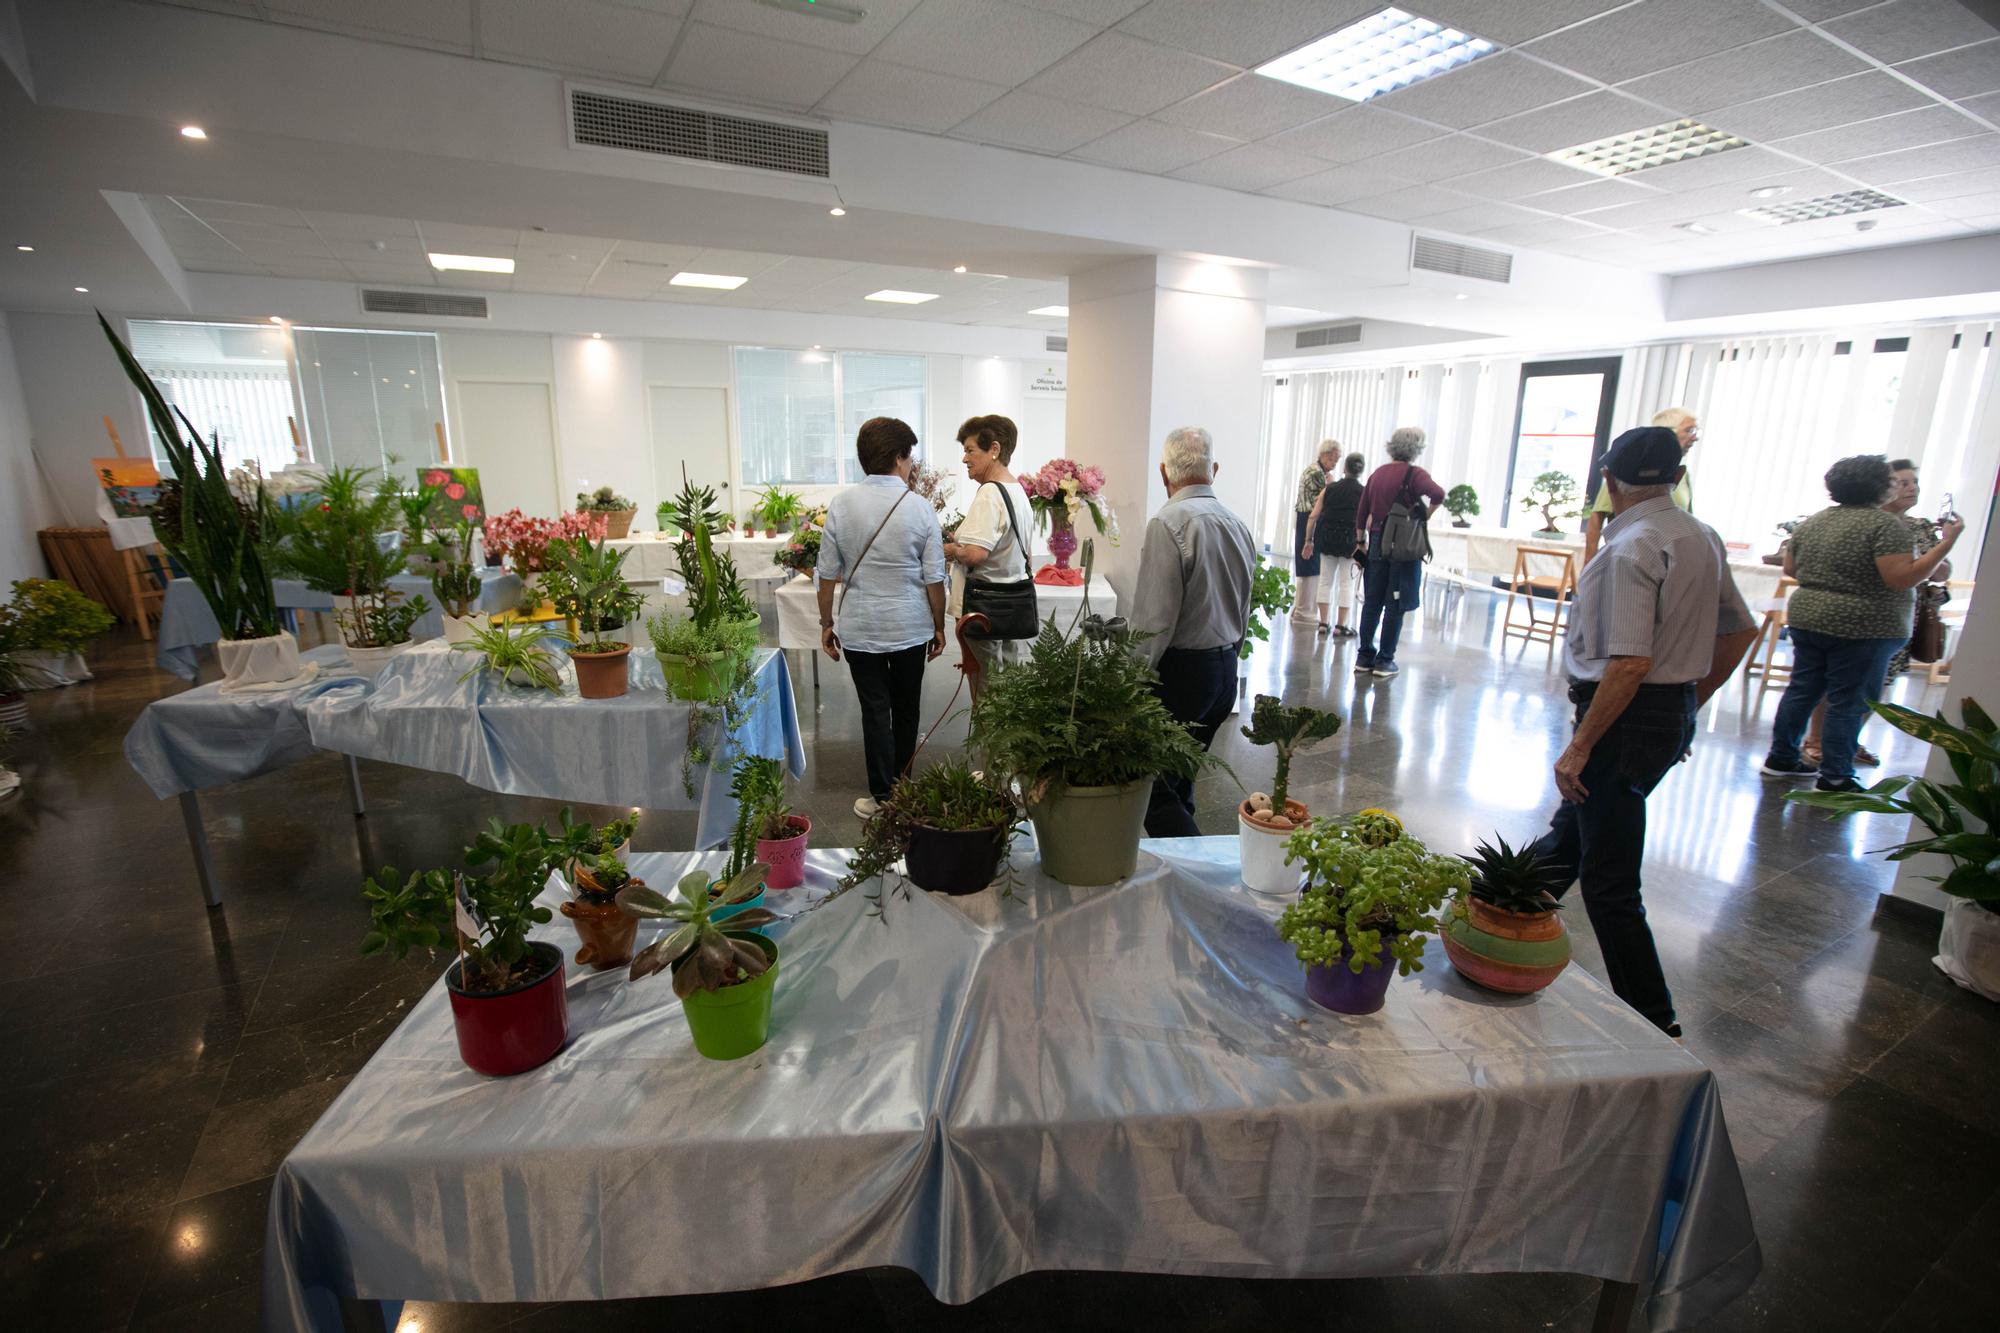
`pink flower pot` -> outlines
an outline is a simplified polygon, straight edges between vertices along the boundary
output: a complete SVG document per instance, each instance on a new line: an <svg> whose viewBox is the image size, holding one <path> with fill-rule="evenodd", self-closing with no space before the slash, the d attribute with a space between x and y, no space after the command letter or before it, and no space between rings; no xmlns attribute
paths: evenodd
<svg viewBox="0 0 2000 1333"><path fill-rule="evenodd" d="M799 886L803 881L805 860L811 823L809 816L789 815L786 824L795 831L792 836L776 840L759 838L755 845L755 858L771 867L764 882L768 889L786 889Z"/></svg>

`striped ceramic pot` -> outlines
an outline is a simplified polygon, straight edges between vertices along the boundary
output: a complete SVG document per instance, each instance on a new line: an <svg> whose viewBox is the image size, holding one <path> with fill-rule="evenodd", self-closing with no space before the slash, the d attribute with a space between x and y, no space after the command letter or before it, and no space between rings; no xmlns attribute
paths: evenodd
<svg viewBox="0 0 2000 1333"><path fill-rule="evenodd" d="M1502 910L1467 895L1455 900L1445 911L1441 938L1452 965L1469 980L1496 991L1519 994L1531 993L1550 985L1571 959L1571 944L1559 912L1524 914Z"/></svg>

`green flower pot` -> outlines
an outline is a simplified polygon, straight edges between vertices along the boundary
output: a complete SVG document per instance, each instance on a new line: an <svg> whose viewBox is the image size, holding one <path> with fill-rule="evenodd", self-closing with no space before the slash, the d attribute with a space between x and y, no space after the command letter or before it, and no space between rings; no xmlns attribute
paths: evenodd
<svg viewBox="0 0 2000 1333"><path fill-rule="evenodd" d="M726 931L727 936L756 944L772 961L766 972L750 980L715 991L695 991L682 1001L696 1051L709 1059L732 1060L746 1056L761 1048L768 1039L779 953L775 943L762 935L747 931Z"/></svg>
<svg viewBox="0 0 2000 1333"><path fill-rule="evenodd" d="M713 703L726 697L734 681L738 660L733 653L716 653L682 656L659 656L658 661L669 692L676 698L693 702Z"/></svg>
<svg viewBox="0 0 2000 1333"><path fill-rule="evenodd" d="M1095 886L1113 883L1134 874L1153 779L1141 778L1120 786L1066 788L1059 794L1027 806L1035 830L1041 867L1052 879L1074 886Z"/></svg>

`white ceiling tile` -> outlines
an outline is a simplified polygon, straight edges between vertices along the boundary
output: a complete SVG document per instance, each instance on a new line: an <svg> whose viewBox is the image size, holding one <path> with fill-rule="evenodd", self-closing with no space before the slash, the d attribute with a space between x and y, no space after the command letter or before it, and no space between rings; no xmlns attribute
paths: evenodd
<svg viewBox="0 0 2000 1333"><path fill-rule="evenodd" d="M1967 6L1954 0L1896 0L1889 4L1826 23L1826 30L1885 63L1893 64L1995 38L1995 26L1977 17Z"/></svg>
<svg viewBox="0 0 2000 1333"><path fill-rule="evenodd" d="M1373 166L1415 183L1435 182L1525 160L1530 156L1518 150L1462 135L1451 135L1363 161L1362 166Z"/></svg>
<svg viewBox="0 0 2000 1333"><path fill-rule="evenodd" d="M1017 90L1006 95L965 120L950 133L955 137L1055 154L1066 153L1130 122L1132 118L1122 113L1076 104Z"/></svg>
<svg viewBox="0 0 2000 1333"><path fill-rule="evenodd" d="M1374 106L1457 128L1470 128L1591 91L1589 83L1509 52L1501 52L1372 100Z"/></svg>
<svg viewBox="0 0 2000 1333"><path fill-rule="evenodd" d="M1225 62L1247 67L1260 64L1383 8L1380 0L1200 0L1155 0L1118 25L1123 31Z"/></svg>
<svg viewBox="0 0 2000 1333"><path fill-rule="evenodd" d="M2000 123L2000 91L1958 99L1958 105L1990 122Z"/></svg>
<svg viewBox="0 0 2000 1333"><path fill-rule="evenodd" d="M1985 127L1949 106L1933 106L1777 141L1772 147L1820 163L1833 163L1989 133Z"/></svg>
<svg viewBox="0 0 2000 1333"><path fill-rule="evenodd" d="M1884 0L1785 0L1785 6L1807 21L1817 23L1881 4Z"/></svg>
<svg viewBox="0 0 2000 1333"><path fill-rule="evenodd" d="M1455 191L1432 185L1420 185L1357 200L1346 205L1348 210L1398 221L1411 221L1434 215L1461 210L1477 202L1470 197Z"/></svg>
<svg viewBox="0 0 2000 1333"><path fill-rule="evenodd" d="M1127 16L1144 4L1147 0L1014 0L1019 4L1056 13L1100 27L1109 27Z"/></svg>
<svg viewBox="0 0 2000 1333"><path fill-rule="evenodd" d="M189 213L212 224L226 221L253 222L283 226L305 226L304 219L296 210L245 203L178 196L175 201Z"/></svg>
<svg viewBox="0 0 2000 1333"><path fill-rule="evenodd" d="M1257 191L1325 170L1325 164L1317 159L1300 154L1284 152L1255 144L1249 144L1206 159L1172 173L1176 177L1197 183L1248 191Z"/></svg>
<svg viewBox="0 0 2000 1333"><path fill-rule="evenodd" d="M1523 48L1537 58L1614 84L1784 31L1796 26L1756 0L1644 0L1640 3L1533 42Z"/></svg>
<svg viewBox="0 0 2000 1333"><path fill-rule="evenodd" d="M805 109L819 102L858 62L856 56L694 22L685 29L664 79L669 84L771 105Z"/></svg>
<svg viewBox="0 0 2000 1333"><path fill-rule="evenodd" d="M1482 234L1481 242L1496 242L1509 245L1538 246L1585 238L1600 234L1598 229L1565 219L1547 219L1541 221L1517 225Z"/></svg>
<svg viewBox="0 0 2000 1333"><path fill-rule="evenodd" d="M1886 186L1902 181L2000 167L2000 134L1990 134L1846 162L1840 165L1840 172L1873 185Z"/></svg>
<svg viewBox="0 0 2000 1333"><path fill-rule="evenodd" d="M1987 169L1958 172L1906 182L1899 182L1891 192L1900 197L1914 201L1940 201L2000 190L2000 169Z"/></svg>
<svg viewBox="0 0 2000 1333"><path fill-rule="evenodd" d="M1156 113L1155 118L1164 122L1248 140L1260 139L1323 118L1343 105L1338 99L1256 74L1244 74Z"/></svg>
<svg viewBox="0 0 2000 1333"><path fill-rule="evenodd" d="M1795 29L1776 36L1690 62L1625 84L1623 90L1688 116L1841 78L1870 68L1867 64L1811 30Z"/></svg>
<svg viewBox="0 0 2000 1333"><path fill-rule="evenodd" d="M1577 169L1541 158L1538 158L1455 179L1453 187L1482 197L1509 200L1571 185L1580 185L1598 178Z"/></svg>
<svg viewBox="0 0 2000 1333"><path fill-rule="evenodd" d="M1898 65L1897 72L1914 79L1946 98L1964 98L2000 90L2000 38L1994 40Z"/></svg>
<svg viewBox="0 0 2000 1333"><path fill-rule="evenodd" d="M1525 207L1567 215L1586 214L1626 204L1643 204L1662 201L1665 196L1639 185L1620 179L1600 179L1588 183L1522 197L1517 201Z"/></svg>
<svg viewBox="0 0 2000 1333"><path fill-rule="evenodd" d="M1270 137L1265 145L1286 151L1303 152L1327 162L1339 164L1366 159L1441 137L1444 132L1439 127L1369 106L1355 106L1299 128Z"/></svg>
<svg viewBox="0 0 2000 1333"><path fill-rule="evenodd" d="M435 222L418 222L417 228L427 250L454 253L475 252L461 247L481 247L476 252L513 254L520 233L514 229Z"/></svg>
<svg viewBox="0 0 2000 1333"><path fill-rule="evenodd" d="M1436 21L1501 44L1517 44L1598 15L1622 5L1630 0L1534 0L1533 4L1519 0L1420 0L1416 11Z"/></svg>
<svg viewBox="0 0 2000 1333"><path fill-rule="evenodd" d="M831 22L810 14L784 11L740 0L698 0L690 16L697 21L857 56L866 55L918 5L919 0L869 0L859 7L865 16L857 23Z"/></svg>
<svg viewBox="0 0 2000 1333"><path fill-rule="evenodd" d="M1425 231L1439 230L1467 236L1474 236L1501 228L1544 220L1544 215L1521 208L1493 201L1483 201L1453 211L1431 215L1423 219Z"/></svg>
<svg viewBox="0 0 2000 1333"><path fill-rule="evenodd" d="M1276 186L1262 192L1270 195L1302 202L1332 206L1344 206L1356 200L1382 196L1406 187L1408 183L1380 172L1349 165L1336 167L1320 173Z"/></svg>
<svg viewBox="0 0 2000 1333"><path fill-rule="evenodd" d="M908 68L873 59L863 60L821 101L817 109L824 114L925 131L942 133L1001 96L1006 88L961 77Z"/></svg>
<svg viewBox="0 0 2000 1333"><path fill-rule="evenodd" d="M1148 120L1138 120L1095 140L1075 152L1071 156L1105 165L1141 172L1164 173L1238 146L1239 140Z"/></svg>
<svg viewBox="0 0 2000 1333"><path fill-rule="evenodd" d="M785 256L761 252L708 248L699 250L685 261L685 267L697 272L724 274L754 278L781 263Z"/></svg>
<svg viewBox="0 0 2000 1333"><path fill-rule="evenodd" d="M325 26L372 37L390 36L461 51L470 51L472 39L472 0L431 0L417 5L405 0L268 0L258 7L269 11L272 17L308 20L313 26Z"/></svg>
<svg viewBox="0 0 2000 1333"><path fill-rule="evenodd" d="M378 236L384 239L396 238L415 239L415 225L407 220L334 212L308 211L301 214L305 221L323 234L338 234L350 236Z"/></svg>
<svg viewBox="0 0 2000 1333"><path fill-rule="evenodd" d="M684 264L698 252L698 247L668 243L644 241L618 241L609 254L613 265L631 261L642 264L677 267Z"/></svg>
<svg viewBox="0 0 2000 1333"><path fill-rule="evenodd" d="M1104 32L1022 86L1027 91L1139 116L1148 115L1237 74L1237 68L1116 32Z"/></svg>
<svg viewBox="0 0 2000 1333"><path fill-rule="evenodd" d="M1478 134L1537 153L1549 152L1660 124L1666 117L1655 108L1615 92L1601 91L1558 103L1480 127Z"/></svg>
<svg viewBox="0 0 2000 1333"><path fill-rule="evenodd" d="M1705 114L1704 122L1756 143L1851 123L1931 104L1922 92L1883 72L1868 72L1822 85L1763 99L1752 100Z"/></svg>
<svg viewBox="0 0 2000 1333"><path fill-rule="evenodd" d="M1936 212L1948 217L1963 219L1981 219L2000 212L2000 189L1936 201L1928 206Z"/></svg>
<svg viewBox="0 0 2000 1333"><path fill-rule="evenodd" d="M1011 86L1026 80L1096 35L1096 28L1044 11L1026 9L997 0L925 0L872 53L882 60Z"/></svg>
<svg viewBox="0 0 2000 1333"><path fill-rule="evenodd" d="M479 36L482 52L533 64L652 83L666 61L683 20L663 14L582 0L481 0Z"/></svg>

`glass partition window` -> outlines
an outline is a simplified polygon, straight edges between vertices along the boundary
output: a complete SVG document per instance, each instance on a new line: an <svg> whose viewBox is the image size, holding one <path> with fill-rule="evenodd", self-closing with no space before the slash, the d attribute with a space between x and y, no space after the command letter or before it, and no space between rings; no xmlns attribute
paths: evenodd
<svg viewBox="0 0 2000 1333"><path fill-rule="evenodd" d="M840 355L843 386L842 482L859 482L864 475L852 447L860 426L869 419L883 416L899 418L912 426L920 437L925 433L925 359L919 356L848 353ZM923 457L921 438L916 456Z"/></svg>
<svg viewBox="0 0 2000 1333"><path fill-rule="evenodd" d="M307 434L315 460L323 465L386 468L394 458L399 473L439 460L437 432L444 417L438 338L429 332L394 332L297 327L293 329Z"/></svg>
<svg viewBox="0 0 2000 1333"><path fill-rule="evenodd" d="M132 352L170 403L181 410L205 438L218 439L225 464L232 469L252 464L270 474L296 459L288 421L295 411L284 330L274 326L133 320L129 327ZM166 462L155 440L151 447L156 461Z"/></svg>
<svg viewBox="0 0 2000 1333"><path fill-rule="evenodd" d="M743 487L821 485L858 482L862 475L852 444L860 424L875 416L898 416L922 435L926 419L926 363L924 357L741 347L734 349Z"/></svg>

